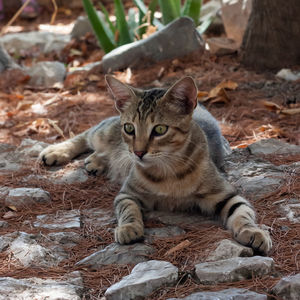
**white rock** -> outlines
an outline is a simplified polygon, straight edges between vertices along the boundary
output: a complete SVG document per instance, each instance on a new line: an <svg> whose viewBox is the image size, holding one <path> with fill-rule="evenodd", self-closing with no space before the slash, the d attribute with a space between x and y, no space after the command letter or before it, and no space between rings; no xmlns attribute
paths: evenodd
<svg viewBox="0 0 300 300"><path fill-rule="evenodd" d="M22 141L20 145L16 150L17 151L21 154L27 157L32 158L37 158L43 149L47 147L49 144L40 141L29 139L31 138L27 138Z"/></svg>
<svg viewBox="0 0 300 300"><path fill-rule="evenodd" d="M289 144L277 139L265 139L254 143L248 146L249 150L250 150L251 154L258 155L296 155L300 154L300 146L298 145Z"/></svg>
<svg viewBox="0 0 300 300"><path fill-rule="evenodd" d="M50 195L48 192L43 190L39 188L16 188L10 190L5 200L5 205L8 206L13 206L19 209L19 208L28 207L35 205L37 203L44 204L49 203L51 202Z"/></svg>
<svg viewBox="0 0 300 300"><path fill-rule="evenodd" d="M57 184L71 184L76 183L85 182L88 180L88 176L87 173L84 168L80 167L79 168L71 169L61 169L50 175L51 179Z"/></svg>
<svg viewBox="0 0 300 300"><path fill-rule="evenodd" d="M186 297L182 298L171 298L167 300L170 300L180 299L185 300L251 300L267 300L267 296L262 294L260 294L250 291L246 289L232 288L233 289L220 290L222 291L214 292L202 292L194 293Z"/></svg>
<svg viewBox="0 0 300 300"><path fill-rule="evenodd" d="M33 47L39 47L41 51L47 53L53 51L60 51L69 43L71 39L69 35L60 34L48 32L34 31L29 31L31 32L13 33L7 34L1 37L0 38L0 43L2 43L5 49L10 52L15 52L19 53L21 49L22 50L29 49Z"/></svg>
<svg viewBox="0 0 300 300"><path fill-rule="evenodd" d="M169 285L174 285L178 278L178 268L168 262L162 261L151 260L151 261L140 263L134 267L130 275L123 277L121 281L115 284L108 288L105 294L107 300L136 299L147 296L157 289L162 286Z"/></svg>
<svg viewBox="0 0 300 300"><path fill-rule="evenodd" d="M59 210L61 211L57 211L55 214L43 215L39 215L36 217L37 221L33 223L34 227L39 227L49 229L61 229L76 228L80 228L80 211L78 210L71 210L67 211Z"/></svg>
<svg viewBox="0 0 300 300"><path fill-rule="evenodd" d="M52 62L48 61L43 61L45 62L39 62L27 69L27 73L31 76L29 83L31 85L36 86L51 87L55 85L56 83L63 82L66 75L66 69L63 63L56 61Z"/></svg>
<svg viewBox="0 0 300 300"><path fill-rule="evenodd" d="M28 300L32 299L39 300L78 300L82 299L83 289L83 284L81 276L78 271L71 273L59 280L44 279L36 278L18 279L7 277L0 277L0 300L6 300L10 299L21 300Z"/></svg>
<svg viewBox="0 0 300 300"><path fill-rule="evenodd" d="M104 265L115 264L135 264L146 261L149 254L153 253L154 249L147 245L141 243L137 243L130 245L122 245L115 243L109 245L103 249L96 252L76 263L76 265L87 265L93 268L100 268Z"/></svg>
<svg viewBox="0 0 300 300"><path fill-rule="evenodd" d="M224 260L220 260L215 262L209 262L198 264L196 266L196 274L201 283L208 284L215 284L221 282L232 282L251 278L254 276L259 276L268 274L273 271L274 263L273 259L268 257L255 256L253 257L243 257L245 258L238 257Z"/></svg>
<svg viewBox="0 0 300 300"><path fill-rule="evenodd" d="M299 274L291 276L283 277L275 286L272 291L277 296L281 298L279 299L286 300L299 300L300 298L300 272Z"/></svg>
<svg viewBox="0 0 300 300"><path fill-rule="evenodd" d="M231 240L226 239L221 241L216 249L211 253L207 259L207 261L215 261L227 259L235 257L249 257L253 256L253 251L250 247L246 247Z"/></svg>
<svg viewBox="0 0 300 300"><path fill-rule="evenodd" d="M288 81L295 81L300 79L300 72L297 73L292 71L289 69L281 69L276 75L276 77L287 80Z"/></svg>

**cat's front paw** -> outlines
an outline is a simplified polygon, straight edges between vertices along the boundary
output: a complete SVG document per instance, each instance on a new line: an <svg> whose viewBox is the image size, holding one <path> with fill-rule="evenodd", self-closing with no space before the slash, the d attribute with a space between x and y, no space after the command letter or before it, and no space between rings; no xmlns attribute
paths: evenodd
<svg viewBox="0 0 300 300"><path fill-rule="evenodd" d="M105 165L101 158L95 153L92 154L86 158L84 164L85 164L85 168L89 174L95 175L99 175L105 171Z"/></svg>
<svg viewBox="0 0 300 300"><path fill-rule="evenodd" d="M39 159L44 162L44 164L48 166L57 165L63 164L70 161L72 158L68 150L64 144L59 144L55 145L51 145L44 149L40 154Z"/></svg>
<svg viewBox="0 0 300 300"><path fill-rule="evenodd" d="M253 250L263 254L266 254L271 250L272 246L272 241L270 236L268 232L257 227L246 227L240 231L238 235L235 236L236 240L242 244L253 248Z"/></svg>
<svg viewBox="0 0 300 300"><path fill-rule="evenodd" d="M121 244L127 244L139 241L143 239L144 233L144 229L142 225L137 223L129 223L117 227L115 230L115 241Z"/></svg>

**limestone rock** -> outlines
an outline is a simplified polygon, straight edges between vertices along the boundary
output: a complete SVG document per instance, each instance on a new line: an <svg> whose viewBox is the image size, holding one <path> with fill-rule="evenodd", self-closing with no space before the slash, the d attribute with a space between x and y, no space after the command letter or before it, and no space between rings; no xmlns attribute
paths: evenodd
<svg viewBox="0 0 300 300"><path fill-rule="evenodd" d="M204 44L202 38L198 33L192 20L186 17L181 17L170 23L166 27L150 36L146 39L140 40L117 48L104 56L102 60L102 66L104 74L113 71L123 69L129 67L136 67L143 63L143 65L176 58L184 56L196 52L204 52Z"/></svg>
<svg viewBox="0 0 300 300"><path fill-rule="evenodd" d="M26 157L31 158L37 158L43 149L47 147L49 144L40 141L29 139L31 138L27 138L23 140L22 141L20 145L20 146L15 150Z"/></svg>
<svg viewBox="0 0 300 300"><path fill-rule="evenodd" d="M228 38L235 40L239 45L242 43L243 37L248 21L252 8L252 0L222 0L222 8L221 10L224 27Z"/></svg>
<svg viewBox="0 0 300 300"><path fill-rule="evenodd" d="M247 299L256 300L267 300L267 296L262 294L260 294L250 291L246 289L234 288L230 289L222 290L221 291L215 292L202 292L194 293L186 297L182 298L171 298L167 300L171 300L180 299L185 300L249 300Z"/></svg>
<svg viewBox="0 0 300 300"><path fill-rule="evenodd" d="M255 256L253 257L245 257L243 258L239 257L211 262L201 263L196 265L196 274L201 283L208 284L215 284L221 282L232 282L252 278L252 276L259 276L269 274L273 269L274 263L273 259L268 257Z"/></svg>
<svg viewBox="0 0 300 300"><path fill-rule="evenodd" d="M224 37L215 37L211 38L208 38L206 41L208 45L210 53L215 55L220 56L232 54L236 52L239 48L235 41Z"/></svg>
<svg viewBox="0 0 300 300"><path fill-rule="evenodd" d="M237 257L249 257L253 256L253 250L238 243L227 239L225 239L220 242L218 246L209 256L207 260L208 261L215 261L227 259Z"/></svg>
<svg viewBox="0 0 300 300"><path fill-rule="evenodd" d="M249 149L252 154L257 155L300 155L300 146L287 143L277 139L265 139L254 143L248 146Z"/></svg>
<svg viewBox="0 0 300 300"><path fill-rule="evenodd" d="M29 31L31 32L13 33L7 34L1 37L0 38L0 43L2 43L5 49L10 52L15 52L19 53L21 49L22 50L29 49L33 47L39 47L42 52L48 53L52 51L59 51L63 49L70 41L70 36L68 35L53 33L49 32L35 31Z"/></svg>
<svg viewBox="0 0 300 300"><path fill-rule="evenodd" d="M12 241L16 238L17 238L18 234L18 232L12 232L14 233L5 234L7 235L0 236L0 252L5 251L10 245Z"/></svg>
<svg viewBox="0 0 300 300"><path fill-rule="evenodd" d="M80 211L78 210L71 210L67 211L59 210L61 211L57 211L55 214L43 215L38 215L37 217L37 221L33 223L34 227L38 227L55 230L59 229L80 228Z"/></svg>
<svg viewBox="0 0 300 300"><path fill-rule="evenodd" d="M178 278L178 268L170 263L165 261L161 261L151 260L152 261L144 262L140 263L134 267L130 275L123 277L121 281L115 284L108 288L105 294L107 300L128 299L138 299L142 297L145 297L150 294L157 289L162 286L169 285L174 285Z"/></svg>
<svg viewBox="0 0 300 300"><path fill-rule="evenodd" d="M94 228L94 229L101 228L104 226L110 225L112 228L117 223L112 211L105 209L95 208L91 208L93 209L85 209L81 211L82 217L82 223L87 226Z"/></svg>
<svg viewBox="0 0 300 300"><path fill-rule="evenodd" d="M29 83L31 85L36 86L51 87L55 85L57 83L61 83L63 82L66 75L66 69L63 63L56 61L52 62L48 61L43 61L45 62L39 62L32 66L31 68L27 69L28 74L31 76Z"/></svg>
<svg viewBox="0 0 300 300"><path fill-rule="evenodd" d="M10 190L5 200L5 205L9 207L9 206L13 206L17 208L18 209L25 207L29 207L35 205L36 203L45 204L49 203L51 202L50 195L48 192L43 190L39 188L16 188Z"/></svg>
<svg viewBox="0 0 300 300"><path fill-rule="evenodd" d="M145 232L144 230L146 236L149 236L157 238L171 237L180 235L185 234L185 230L184 230L177 226L165 226L167 227L155 228L145 228Z"/></svg>
<svg viewBox="0 0 300 300"><path fill-rule="evenodd" d="M299 300L300 298L300 272L299 274L291 276L283 277L275 286L272 291L274 294L284 300Z"/></svg>
<svg viewBox="0 0 300 300"><path fill-rule="evenodd" d="M51 300L78 300L82 299L83 289L83 284L81 276L78 271L71 273L59 280L45 279L36 278L18 279L7 277L0 277L0 300L15 299L33 299L40 300L44 299Z"/></svg>
<svg viewBox="0 0 300 300"><path fill-rule="evenodd" d="M56 243L58 243L68 248L68 247L72 247L79 243L82 239L81 235L79 233L67 231L68 232L59 232L49 233L47 236L48 239Z"/></svg>
<svg viewBox="0 0 300 300"><path fill-rule="evenodd" d="M71 184L76 183L85 182L89 179L87 173L83 167L79 167L74 166L74 168L70 169L60 169L54 173L50 175L51 179L57 184Z"/></svg>
<svg viewBox="0 0 300 300"><path fill-rule="evenodd" d="M18 67L17 65L6 51L2 45L0 43L0 73L9 68L14 68Z"/></svg>
<svg viewBox="0 0 300 300"><path fill-rule="evenodd" d="M148 255L154 252L153 248L147 245L141 243L137 243L130 245L122 245L115 243L109 245L103 249L98 251L87 257L78 262L76 265L87 265L93 268L99 268L103 265L116 264L135 264L146 261Z"/></svg>

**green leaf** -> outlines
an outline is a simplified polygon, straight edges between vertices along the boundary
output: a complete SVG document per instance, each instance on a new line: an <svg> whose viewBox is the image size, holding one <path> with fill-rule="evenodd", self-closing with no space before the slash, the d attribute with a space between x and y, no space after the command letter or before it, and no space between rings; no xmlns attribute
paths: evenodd
<svg viewBox="0 0 300 300"><path fill-rule="evenodd" d="M159 4L163 17L163 23L166 24L167 24L179 17L180 17L180 0L159 0Z"/></svg>
<svg viewBox="0 0 300 300"><path fill-rule="evenodd" d="M109 18L109 14L105 7L102 3L103 2L99 2L100 8L101 6L101 11L102 11L105 17L105 21L107 22L112 33L115 34L116 30L116 28L112 22L111 22Z"/></svg>
<svg viewBox="0 0 300 300"><path fill-rule="evenodd" d="M148 11L152 12L150 14L150 21L153 26L154 15L156 8L158 4L158 0L152 0L149 5L148 7Z"/></svg>
<svg viewBox="0 0 300 300"><path fill-rule="evenodd" d="M114 49L116 46L113 39L112 41L108 33L107 33L109 29L107 28L105 23L99 18L97 13L95 9L91 3L90 0L81 0L83 1L83 5L93 29L96 36L100 44L102 49L107 53Z"/></svg>
<svg viewBox="0 0 300 300"><path fill-rule="evenodd" d="M194 21L197 26L199 23L201 8L202 4L202 0L186 0L182 13L182 15L191 17Z"/></svg>
<svg viewBox="0 0 300 300"><path fill-rule="evenodd" d="M202 34L205 32L213 21L214 19L215 18L212 17L208 18L204 21L201 24L201 25L196 28L199 33Z"/></svg>
<svg viewBox="0 0 300 300"><path fill-rule="evenodd" d="M121 0L114 0L115 6L115 11L117 22L117 27L119 34L119 38L118 45L122 45L130 43L133 41L131 38L126 20L124 8Z"/></svg>
<svg viewBox="0 0 300 300"><path fill-rule="evenodd" d="M136 20L136 11L132 8L131 7L128 11L128 21L127 21L131 38L133 41L135 37L135 32L139 24Z"/></svg>
<svg viewBox="0 0 300 300"><path fill-rule="evenodd" d="M147 9L142 0L133 0L135 4L141 12L145 15L146 15L147 11ZM165 27L164 26L164 25L155 18L153 20L153 25L155 25L159 30Z"/></svg>

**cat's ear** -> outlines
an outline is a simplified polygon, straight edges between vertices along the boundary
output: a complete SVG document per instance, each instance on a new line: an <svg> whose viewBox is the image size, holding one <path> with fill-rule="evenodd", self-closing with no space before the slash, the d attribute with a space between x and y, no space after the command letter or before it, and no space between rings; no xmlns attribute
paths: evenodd
<svg viewBox="0 0 300 300"><path fill-rule="evenodd" d="M108 87L109 90L113 96L115 101L116 107L118 111L123 112L126 108L129 103L135 96L134 92L131 88L114 77L110 75L106 75L105 77L106 83Z"/></svg>
<svg viewBox="0 0 300 300"><path fill-rule="evenodd" d="M198 93L196 85L192 77L187 76L183 78L176 82L173 86L169 88L164 97L164 100L167 101L169 107L176 112L180 114L189 114L193 111L197 104L197 93Z"/></svg>

